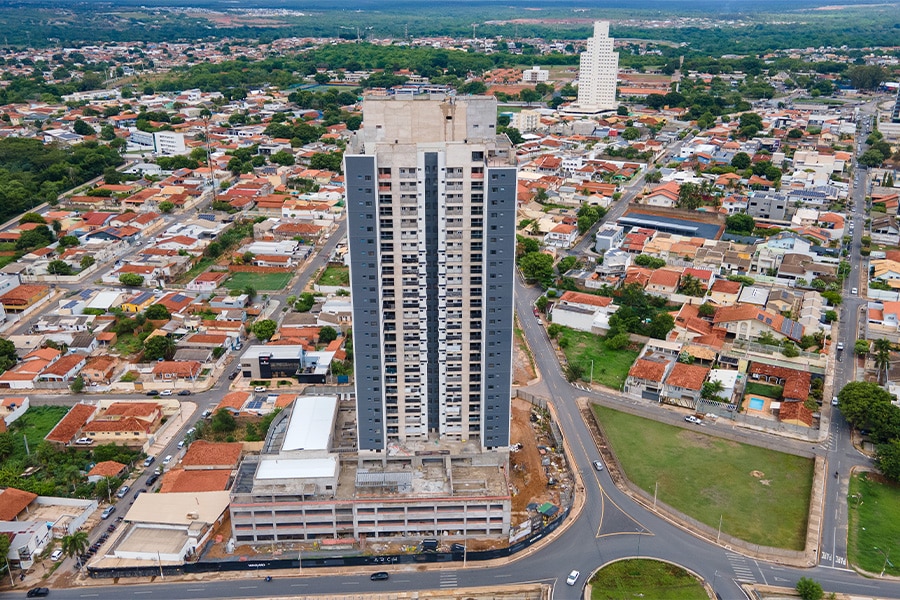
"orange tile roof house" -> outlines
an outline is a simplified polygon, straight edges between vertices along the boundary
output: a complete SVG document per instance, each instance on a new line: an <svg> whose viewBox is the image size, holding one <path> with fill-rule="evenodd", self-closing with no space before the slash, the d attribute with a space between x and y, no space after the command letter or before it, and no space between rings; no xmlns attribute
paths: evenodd
<svg viewBox="0 0 900 600"><path fill-rule="evenodd" d="M648 293L660 296L666 296L676 293L681 277L681 272L662 268L652 271L645 289Z"/></svg>
<svg viewBox="0 0 900 600"><path fill-rule="evenodd" d="M54 428L44 437L48 441L57 444L66 445L72 443L79 435L82 429L89 420L97 411L97 407L92 405L80 403L73 406Z"/></svg>
<svg viewBox="0 0 900 600"><path fill-rule="evenodd" d="M37 499L38 495L30 492L8 487L0 493L0 521L6 522L19 520L19 516L22 512L27 510L30 504Z"/></svg>
<svg viewBox="0 0 900 600"><path fill-rule="evenodd" d="M633 397L658 401L663 387L663 381L671 366L671 361L652 358L639 358L633 365L630 370L624 386L624 392Z"/></svg>
<svg viewBox="0 0 900 600"><path fill-rule="evenodd" d="M116 478L124 474L128 465L110 460L97 463L87 474L87 478L89 482L94 483L106 478Z"/></svg>
<svg viewBox="0 0 900 600"><path fill-rule="evenodd" d="M175 381L179 380L188 381L186 380L195 381L200 373L202 365L197 361L161 361L155 365L152 372L153 376L153 381Z"/></svg>
<svg viewBox="0 0 900 600"><path fill-rule="evenodd" d="M0 296L0 303L7 312L22 312L33 306L49 295L50 289L48 286L40 285L22 284Z"/></svg>
<svg viewBox="0 0 900 600"><path fill-rule="evenodd" d="M73 381L86 363L87 356L83 354L74 353L62 357L55 361L41 372L39 376L39 381L68 382Z"/></svg>
<svg viewBox="0 0 900 600"><path fill-rule="evenodd" d="M709 373L709 368L702 366L677 362L666 379L664 387L664 395L669 403L690 408L696 408L696 404L699 399L703 384Z"/></svg>
<svg viewBox="0 0 900 600"><path fill-rule="evenodd" d="M749 304L737 304L733 306L724 306L717 309L713 319L714 324L727 330L729 334L739 339L749 340L758 338L762 333L768 331L780 339L787 338L798 342L803 334L803 325L780 315L768 312L755 305Z"/></svg>
<svg viewBox="0 0 900 600"><path fill-rule="evenodd" d="M244 445L239 442L210 442L203 440L196 440L189 448L181 462L181 466L187 470L234 469L238 466Z"/></svg>
<svg viewBox="0 0 900 600"><path fill-rule="evenodd" d="M809 397L811 382L811 376L809 372L775 365L753 362L748 370L748 376L751 381L758 381L773 385L783 386L782 396L785 401L793 401L804 402Z"/></svg>
<svg viewBox="0 0 900 600"><path fill-rule="evenodd" d="M228 469L201 470L172 469L163 476L162 482L159 493L171 493L204 492L211 491L223 491L228 489L232 471Z"/></svg>
<svg viewBox="0 0 900 600"><path fill-rule="evenodd" d="M118 359L108 355L98 355L89 359L83 368L81 373L85 381L90 384L104 385L110 383L112 377L118 364Z"/></svg>
<svg viewBox="0 0 900 600"><path fill-rule="evenodd" d="M235 414L239 413L246 402L250 399L251 395L249 392L237 391L225 395L217 406L214 412L222 409L226 409Z"/></svg>
<svg viewBox="0 0 900 600"><path fill-rule="evenodd" d="M813 413L805 406L803 402L782 402L779 410L778 417L781 422L799 426L811 427L813 423Z"/></svg>

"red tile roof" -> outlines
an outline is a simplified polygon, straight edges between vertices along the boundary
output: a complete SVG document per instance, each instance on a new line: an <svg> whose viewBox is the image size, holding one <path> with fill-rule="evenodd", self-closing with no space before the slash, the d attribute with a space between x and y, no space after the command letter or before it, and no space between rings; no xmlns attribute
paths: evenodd
<svg viewBox="0 0 900 600"><path fill-rule="evenodd" d="M808 398L811 382L811 376L809 372L756 362L752 362L748 371L751 381L758 380L752 375L763 376L769 378L774 377L782 381L783 391L782 395L785 400L791 400L804 401Z"/></svg>
<svg viewBox="0 0 900 600"><path fill-rule="evenodd" d="M44 439L49 441L65 444L69 444L96 410L95 406L80 403L73 406L63 418Z"/></svg>
<svg viewBox="0 0 900 600"><path fill-rule="evenodd" d="M202 440L197 440L190 446L181 463L184 467L214 466L232 469L236 467L240 459L243 446L240 442L223 442L219 443Z"/></svg>
<svg viewBox="0 0 900 600"><path fill-rule="evenodd" d="M222 491L227 489L231 473L231 469L199 470L173 469L164 475L159 493Z"/></svg>
<svg viewBox="0 0 900 600"><path fill-rule="evenodd" d="M16 517L21 512L38 497L37 494L10 487L0 493L0 521L13 521Z"/></svg>
<svg viewBox="0 0 900 600"><path fill-rule="evenodd" d="M640 379L661 383L665 373L668 363L663 361L653 360L643 358L639 358L634 364L629 371L629 376Z"/></svg>
<svg viewBox="0 0 900 600"><path fill-rule="evenodd" d="M813 414L809 409L805 407L804 402L797 401L791 402L782 402L780 406L779 417L780 421L798 421L808 426L812 426L813 420Z"/></svg>
<svg viewBox="0 0 900 600"><path fill-rule="evenodd" d="M88 477L98 476L101 477L115 477L119 475L126 466L125 464L110 460L97 463L87 474Z"/></svg>
<svg viewBox="0 0 900 600"><path fill-rule="evenodd" d="M709 368L698 365L692 365L678 362L673 368L666 381L666 385L673 386L696 391L700 390L709 372Z"/></svg>

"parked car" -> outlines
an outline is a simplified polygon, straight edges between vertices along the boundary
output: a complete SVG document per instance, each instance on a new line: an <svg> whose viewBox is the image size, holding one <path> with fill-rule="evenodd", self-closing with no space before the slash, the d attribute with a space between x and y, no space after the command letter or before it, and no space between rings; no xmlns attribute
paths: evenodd
<svg viewBox="0 0 900 600"><path fill-rule="evenodd" d="M149 486L151 486L158 480L159 476L158 474L154 473L147 479L146 484Z"/></svg>
<svg viewBox="0 0 900 600"><path fill-rule="evenodd" d="M854 296L858 295L858 288L854 287L852 288L851 289L851 295L855 295Z"/></svg>
<svg viewBox="0 0 900 600"><path fill-rule="evenodd" d="M91 438L89 437L84 437L77 439L75 443L77 445L90 445L95 441Z"/></svg>
<svg viewBox="0 0 900 600"><path fill-rule="evenodd" d="M580 572L576 570L571 571L566 580L566 584L570 586L574 586L580 576Z"/></svg>
<svg viewBox="0 0 900 600"><path fill-rule="evenodd" d="M240 373L240 371L235 371L231 373L230 373L228 377L229 380L233 380L237 378Z"/></svg>
<svg viewBox="0 0 900 600"><path fill-rule="evenodd" d="M265 392L269 389L267 387L263 386L257 386L255 387L254 388L254 392L260 393L261 392Z"/></svg>
<svg viewBox="0 0 900 600"><path fill-rule="evenodd" d="M181 390L178 392L178 396L189 396L193 393L189 390Z"/></svg>
<svg viewBox="0 0 900 600"><path fill-rule="evenodd" d="M685 421L690 423L697 424L702 424L702 420L699 418L693 415L688 415L684 417Z"/></svg>
<svg viewBox="0 0 900 600"><path fill-rule="evenodd" d="M844 347L843 343L841 342L840 341L837 345L837 350L839 351L843 351Z"/></svg>
<svg viewBox="0 0 900 600"><path fill-rule="evenodd" d="M145 395L148 396L154 397L158 395L159 394L157 391L153 390L148 390Z"/></svg>
<svg viewBox="0 0 900 600"><path fill-rule="evenodd" d="M596 471L602 471L604 470L604 466L602 462L598 460L599 461L593 461L593 465Z"/></svg>
<svg viewBox="0 0 900 600"><path fill-rule="evenodd" d="M173 391L171 389L167 389L160 392L161 397L162 396L169 396L173 395Z"/></svg>
<svg viewBox="0 0 900 600"><path fill-rule="evenodd" d="M191 436L196 432L196 428L192 427L186 431L185 435L189 437L190 436Z"/></svg>
<svg viewBox="0 0 900 600"><path fill-rule="evenodd" d="M202 418L205 419L209 418L212 414L212 410L211 409L207 409L206 411L205 409L201 415Z"/></svg>
<svg viewBox="0 0 900 600"><path fill-rule="evenodd" d="M381 571L383 572L376 572L371 574L370 580L375 581L389 580L389 573Z"/></svg>
<svg viewBox="0 0 900 600"><path fill-rule="evenodd" d="M25 596L29 598L41 597L45 597L49 595L49 589L45 587L39 587L30 589Z"/></svg>
<svg viewBox="0 0 900 600"><path fill-rule="evenodd" d="M59 561L62 557L64 553L63 550L58 548L59 549L54 550L52 554L50 555L50 559L53 561Z"/></svg>
<svg viewBox="0 0 900 600"><path fill-rule="evenodd" d="M108 519L116 510L116 506L110 506L105 509L104 510L101 515L101 519L104 520Z"/></svg>
<svg viewBox="0 0 900 600"><path fill-rule="evenodd" d="M838 396L833 396L832 400L831 402L832 406L838 406L839 402Z"/></svg>
<svg viewBox="0 0 900 600"><path fill-rule="evenodd" d="M173 455L168 455L164 458L163 463L164 465L168 465L171 461L173 457L171 456Z"/></svg>
<svg viewBox="0 0 900 600"><path fill-rule="evenodd" d="M144 467L148 467L154 462L155 458L156 457L150 456L148 456L143 463Z"/></svg>
<svg viewBox="0 0 900 600"><path fill-rule="evenodd" d="M122 498L127 494L130 489L130 486L125 485L118 491L116 495L118 498Z"/></svg>
<svg viewBox="0 0 900 600"><path fill-rule="evenodd" d="M182 449L185 445L186 444L186 440L182 440L178 443L177 447L180 449Z"/></svg>

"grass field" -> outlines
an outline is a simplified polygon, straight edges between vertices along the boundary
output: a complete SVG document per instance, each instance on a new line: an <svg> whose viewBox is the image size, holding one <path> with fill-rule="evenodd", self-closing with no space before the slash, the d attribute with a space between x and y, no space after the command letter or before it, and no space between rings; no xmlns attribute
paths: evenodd
<svg viewBox="0 0 900 600"><path fill-rule="evenodd" d="M592 600L615 600L635 598L645 598L657 600L705 600L709 598L699 580L683 569L672 564L651 560L622 560L609 565L598 571L590 581Z"/></svg>
<svg viewBox="0 0 900 600"><path fill-rule="evenodd" d="M27 438L29 450L33 453L44 438L68 412L68 407L62 406L32 406L18 419L11 425L10 430L15 435L11 435L15 449L9 458L24 458L26 454L24 439L22 434Z"/></svg>
<svg viewBox="0 0 900 600"><path fill-rule="evenodd" d="M783 391L781 386L769 385L751 381L746 384L745 389L745 395L755 395L767 397L775 399L781 399Z"/></svg>
<svg viewBox="0 0 900 600"><path fill-rule="evenodd" d="M809 459L708 436L695 429L684 429L594 405L594 411L603 427L612 448L630 480L652 495L658 482L658 499L713 528L718 528L721 519L721 531L754 544L797 550L804 548L814 461Z"/></svg>
<svg viewBox="0 0 900 600"><path fill-rule="evenodd" d="M292 273L267 273L235 272L224 282L224 287L230 290L236 289L241 290L251 285L256 291L275 291L283 289L291 279Z"/></svg>
<svg viewBox="0 0 900 600"><path fill-rule="evenodd" d="M349 268L345 267L327 267L319 278L317 284L324 286L350 286L349 275Z"/></svg>
<svg viewBox="0 0 900 600"><path fill-rule="evenodd" d="M591 374L591 364L593 360L593 382L619 390L623 388L628 372L638 355L638 351L627 349L619 351L613 351L606 348L603 343L604 338L594 334L563 327L558 339L568 362L581 367L584 374L581 380L589 382Z"/></svg>
<svg viewBox="0 0 900 600"><path fill-rule="evenodd" d="M182 275L175 279L175 283L188 283L206 270L215 263L214 259L207 257L205 257L200 260L190 269Z"/></svg>
<svg viewBox="0 0 900 600"><path fill-rule="evenodd" d="M880 574L883 568L885 575L900 576L900 567L891 564L900 565L900 486L885 480L874 474L863 473L851 478L848 499L849 526L848 543L848 557L851 563L869 572Z"/></svg>

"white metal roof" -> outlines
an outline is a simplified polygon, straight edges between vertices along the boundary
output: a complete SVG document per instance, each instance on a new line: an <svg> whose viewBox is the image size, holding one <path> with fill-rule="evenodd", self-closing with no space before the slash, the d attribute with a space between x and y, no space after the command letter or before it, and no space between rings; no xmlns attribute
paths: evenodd
<svg viewBox="0 0 900 600"><path fill-rule="evenodd" d="M301 396L295 400L289 423L282 446L282 451L311 450L328 450L328 445L336 416L337 396Z"/></svg>
<svg viewBox="0 0 900 600"><path fill-rule="evenodd" d="M337 467L337 459L334 455L324 458L293 458L287 459L271 458L261 459L256 474L256 480L279 479L305 479L335 477Z"/></svg>

